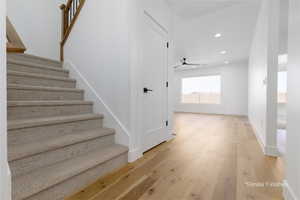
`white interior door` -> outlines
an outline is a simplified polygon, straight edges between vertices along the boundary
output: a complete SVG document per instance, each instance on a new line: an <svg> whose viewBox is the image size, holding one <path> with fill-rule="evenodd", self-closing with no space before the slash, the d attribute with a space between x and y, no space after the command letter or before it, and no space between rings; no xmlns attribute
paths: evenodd
<svg viewBox="0 0 300 200"><path fill-rule="evenodd" d="M143 135L142 140L144 152L165 141L166 141L168 135L167 130L167 110L168 108L167 97L168 92L167 83L168 50L167 45L167 34L157 23L147 16L145 14L145 21L143 45L143 93L144 91L143 100Z"/></svg>

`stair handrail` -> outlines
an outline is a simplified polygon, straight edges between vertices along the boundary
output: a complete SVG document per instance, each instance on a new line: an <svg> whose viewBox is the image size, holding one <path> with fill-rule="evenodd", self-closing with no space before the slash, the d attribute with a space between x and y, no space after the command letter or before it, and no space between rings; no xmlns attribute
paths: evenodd
<svg viewBox="0 0 300 200"><path fill-rule="evenodd" d="M60 45L60 58L62 62L64 59L64 46L67 40L76 21L85 2L85 0L68 0L67 4L62 4L60 7L60 8L62 12L62 37Z"/></svg>
<svg viewBox="0 0 300 200"><path fill-rule="evenodd" d="M24 53L26 50L26 48L21 38L18 34L12 23L10 21L8 17L6 17L6 36L7 42L6 40L7 48L7 52L12 53Z"/></svg>

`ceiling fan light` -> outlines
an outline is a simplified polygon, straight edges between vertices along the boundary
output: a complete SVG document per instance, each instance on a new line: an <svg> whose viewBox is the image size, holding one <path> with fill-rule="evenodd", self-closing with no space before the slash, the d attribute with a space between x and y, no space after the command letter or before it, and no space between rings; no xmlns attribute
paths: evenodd
<svg viewBox="0 0 300 200"><path fill-rule="evenodd" d="M213 36L216 38L218 38L222 37L222 34L221 33L217 33Z"/></svg>

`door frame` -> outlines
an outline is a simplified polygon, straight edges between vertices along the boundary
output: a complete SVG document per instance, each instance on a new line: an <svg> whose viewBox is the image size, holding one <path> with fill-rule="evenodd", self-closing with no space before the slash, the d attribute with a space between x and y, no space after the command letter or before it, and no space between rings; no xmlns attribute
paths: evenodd
<svg viewBox="0 0 300 200"><path fill-rule="evenodd" d="M143 145L143 137L145 133L144 132L143 124L141 119L143 119L143 105L144 95L142 90L144 86L143 83L143 75L144 77L143 69L144 68L140 67L139 74L140 74L139 79L138 87L137 90L138 90L137 115L138 116L136 122L139 124L136 124L137 130L137 135L138 149L140 157L143 155L145 147ZM153 26L153 28L165 35L166 46L168 42L169 44L169 34L168 29L164 26L157 20L156 21L155 17L145 10L143 10L141 16L140 24L141 28L140 46L139 59L140 66L142 66L143 64L143 53L142 49L144 48L143 39L143 28L146 26ZM169 57L170 55L169 48L166 48L167 57L165 80L170 83L169 78ZM169 113L169 88L166 87L166 109L165 113L166 117L166 120L170 121L168 113ZM168 127L166 127L166 136L165 141L169 140L170 139L170 135L168 132Z"/></svg>

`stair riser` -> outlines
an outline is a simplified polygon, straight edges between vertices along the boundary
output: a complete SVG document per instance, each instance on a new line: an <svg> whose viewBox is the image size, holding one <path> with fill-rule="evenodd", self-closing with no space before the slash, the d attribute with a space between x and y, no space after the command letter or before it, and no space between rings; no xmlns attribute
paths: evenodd
<svg viewBox="0 0 300 200"><path fill-rule="evenodd" d="M71 91L59 91L43 90L23 89L8 88L8 100L11 101L29 101L36 100L34 101L45 100L83 100L83 92Z"/></svg>
<svg viewBox="0 0 300 200"><path fill-rule="evenodd" d="M49 60L46 60L35 57L31 57L19 55L8 54L8 60L21 61L31 63L39 64L55 67L62 68L62 63L57 62Z"/></svg>
<svg viewBox="0 0 300 200"><path fill-rule="evenodd" d="M119 156L109 161L95 167L85 172L67 180L50 188L39 193L35 194L28 198L25 199L28 200L63 200L65 197L70 195L76 192L86 186L91 184L97 180L104 175L117 169L118 169L126 164L128 159L127 153ZM14 198L14 200L19 200L18 198Z"/></svg>
<svg viewBox="0 0 300 200"><path fill-rule="evenodd" d="M14 144L20 144L24 143L33 142L49 138L50 137L56 137L74 132L78 132L85 131L93 129L102 128L103 121L101 117L96 119L86 120L66 123L60 124L51 125L36 127L11 130L8 131L8 143L9 145Z"/></svg>
<svg viewBox="0 0 300 200"><path fill-rule="evenodd" d="M75 115L92 113L93 111L93 105L91 104L84 104L80 105L63 105L51 106L47 105L43 106L12 106L8 107L8 120L28 119L33 118L49 117L62 116L68 116Z"/></svg>
<svg viewBox="0 0 300 200"><path fill-rule="evenodd" d="M8 84L15 84L24 85L37 86L54 87L71 88L75 88L76 86L76 82L74 81L69 81L59 80L49 79L34 77L21 76L13 75L8 75Z"/></svg>
<svg viewBox="0 0 300 200"><path fill-rule="evenodd" d="M64 77L68 77L69 75L70 74L65 71L59 71L53 70L46 68L42 68L38 67L28 66L16 64L11 63L6 66L8 66L8 70L16 71L21 72L33 73L38 74L53 76Z"/></svg>
<svg viewBox="0 0 300 200"><path fill-rule="evenodd" d="M72 145L53 151L46 152L29 157L10 162L10 167L13 174L11 175L16 176L28 173L38 169L42 167L48 166L65 160L70 159L100 148L108 146L114 143L114 135L109 135L80 143Z"/></svg>

